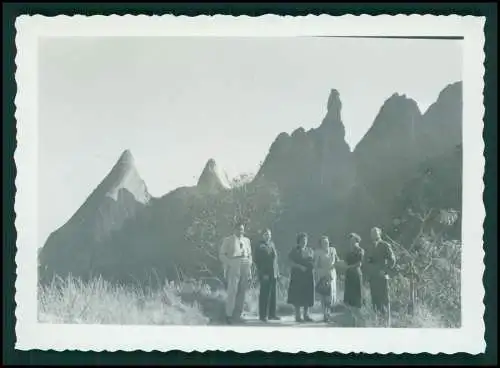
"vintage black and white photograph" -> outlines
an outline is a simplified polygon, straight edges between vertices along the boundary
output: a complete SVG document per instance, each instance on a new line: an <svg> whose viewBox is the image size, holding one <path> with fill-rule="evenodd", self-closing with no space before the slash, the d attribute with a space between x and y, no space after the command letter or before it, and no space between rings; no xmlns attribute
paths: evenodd
<svg viewBox="0 0 500 368"><path fill-rule="evenodd" d="M147 17L129 27L118 18L91 22L92 18L24 18L17 41L31 51L18 54L18 198L18 231L31 233L18 239L18 310L30 311L31 328L54 332L75 327L94 337L83 344L87 349L146 349L106 337L106 327L115 335L146 335L149 328L171 328L162 334L203 334L203 329L220 338L218 349L238 350L237 343L222 339L245 340L251 336L273 336L282 343L295 335L290 351L312 351L309 335L319 340L318 350L350 352L346 341L355 340L359 352L390 335L395 342L412 332L428 350L434 333L437 352L455 335L455 351L480 351L483 342L482 301L482 170L482 65L481 52L482 23L477 19L426 17L432 26L441 18L443 26L432 37L421 19L388 22L387 34L383 34L383 21L371 21L355 35L348 32L366 18L337 21L324 18L303 35L294 34L293 19L288 20L290 34L273 33L273 19L267 35L262 22L248 19L240 31L235 20L204 34L202 20L197 34L191 22L185 33L168 31L182 22L141 28ZM341 348L319 336L324 333L338 340L349 335ZM332 33L315 34L322 24L331 24ZM19 284L24 273L29 274L29 289ZM400 340L399 351L418 351L420 342L405 350ZM164 340L163 351L179 342ZM33 227L20 228L24 217ZM206 341L208 349L218 345L217 341ZM347 31L333 32L342 25ZM274 351L272 341L265 346Z"/></svg>

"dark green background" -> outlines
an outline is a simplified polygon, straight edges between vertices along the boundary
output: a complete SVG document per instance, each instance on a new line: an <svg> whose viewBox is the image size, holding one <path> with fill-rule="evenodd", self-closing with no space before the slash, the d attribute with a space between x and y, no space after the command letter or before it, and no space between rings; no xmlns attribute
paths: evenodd
<svg viewBox="0 0 500 368"><path fill-rule="evenodd" d="M285 4L195 4L115 4L81 3L65 4L3 3L3 133L2 137L3 163L3 349L3 364L70 365L106 365L110 364L135 365L171 364L204 365L250 364L255 365L321 365L388 364L461 364L492 365L497 363L497 205L497 174L496 170L497 140L497 9L496 3L472 3L468 4L454 3L410 3L394 4L386 3L314 4L293 3ZM474 356L465 354L443 355L420 354L416 355L404 354L400 355L336 354L317 353L313 354L249 353L245 355L219 352L186 354L179 352L160 353L126 352L109 353L36 351L24 352L14 350L15 336L14 295L16 234L14 224L15 215L13 210L15 189L14 181L16 172L13 156L16 143L16 131L14 98L16 91L15 74L15 31L14 24L16 16L23 14L40 14L48 16L82 14L88 15L131 14L161 15L170 12L177 15L222 14L257 16L269 13L285 15L329 14L333 15L354 14L410 14L415 13L441 15L449 14L486 16L485 73L484 103L486 107L484 133L486 164L484 201L487 213L484 227L485 261L486 267L484 278L486 293L485 301L486 309L485 318L487 350L485 354Z"/></svg>

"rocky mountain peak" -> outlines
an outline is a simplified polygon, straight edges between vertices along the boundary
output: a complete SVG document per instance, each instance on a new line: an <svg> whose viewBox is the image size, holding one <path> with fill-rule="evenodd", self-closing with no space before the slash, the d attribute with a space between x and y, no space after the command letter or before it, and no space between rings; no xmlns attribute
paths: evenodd
<svg viewBox="0 0 500 368"><path fill-rule="evenodd" d="M421 114L417 102L413 99L409 97L405 94L394 93L386 100L381 109L381 111L389 111L387 110L396 111L400 111L407 110L414 113Z"/></svg>
<svg viewBox="0 0 500 368"><path fill-rule="evenodd" d="M411 130L418 124L422 116L421 112L416 101L413 99L408 97L404 94L394 93L385 101L376 117L374 122L368 131L365 136L368 139L363 139L358 146L363 146L366 141L370 141L371 139L379 139L386 134L390 134L390 132Z"/></svg>
<svg viewBox="0 0 500 368"><path fill-rule="evenodd" d="M135 166L135 161L131 151L127 149L123 152L110 172L103 182L103 186L107 196L117 200L121 190L127 190L135 199L137 201L144 204L148 202L151 197L144 182L140 176Z"/></svg>
<svg viewBox="0 0 500 368"><path fill-rule="evenodd" d="M134 160L133 155L129 149L125 149L122 153L118 161L119 162L125 164L132 164L133 166Z"/></svg>
<svg viewBox="0 0 500 368"><path fill-rule="evenodd" d="M462 95L462 89L463 85L462 81L458 81L448 85L441 91L439 95L438 100L445 97L450 96L456 97Z"/></svg>
<svg viewBox="0 0 500 368"><path fill-rule="evenodd" d="M448 85L440 92L438 97L436 101L429 108L426 113L426 115L432 115L437 110L446 110L447 113L449 109L450 110L454 111L454 115L461 115L462 112L460 108L456 108L462 104L462 82L460 81Z"/></svg>
<svg viewBox="0 0 500 368"><path fill-rule="evenodd" d="M330 140L336 141L338 145L343 147L348 145L345 142L345 128L341 116L342 105L339 92L335 89L331 89L328 99L327 104L327 112L318 130L322 134L327 134L330 138ZM328 132L324 133L326 129Z"/></svg>
<svg viewBox="0 0 500 368"><path fill-rule="evenodd" d="M328 115L329 115L333 118L340 120L341 118L340 116L342 105L339 92L335 89L331 89L327 104L327 109Z"/></svg>
<svg viewBox="0 0 500 368"><path fill-rule="evenodd" d="M231 187L229 179L224 171L219 167L214 159L210 158L207 162L199 178L197 185L198 189L211 193L214 193L219 191L228 189Z"/></svg>

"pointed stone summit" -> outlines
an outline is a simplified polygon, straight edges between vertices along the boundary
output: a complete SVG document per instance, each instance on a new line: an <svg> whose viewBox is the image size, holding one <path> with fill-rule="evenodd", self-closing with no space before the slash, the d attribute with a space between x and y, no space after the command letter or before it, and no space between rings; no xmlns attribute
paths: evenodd
<svg viewBox="0 0 500 368"><path fill-rule="evenodd" d="M59 230L70 228L74 229L73 227L89 226L93 229L85 229L88 233L92 234L97 238L106 233L121 226L127 218L133 217L136 212L150 201L151 197L148 191L145 183L140 176L135 166L133 156L129 150L125 150L107 175L77 211L66 225ZM95 226L99 228L93 228Z"/></svg>
<svg viewBox="0 0 500 368"><path fill-rule="evenodd" d="M277 184L287 203L302 200L301 206L315 207L317 203L325 203L336 197L342 197L350 184L352 176L351 151L345 139L345 130L341 115L342 105L339 92L335 89L331 89L326 102L326 108L327 112L319 127L307 131L301 127L297 128L291 135L280 133L270 148L269 152L262 165L257 177L264 177Z"/></svg>
<svg viewBox="0 0 500 368"><path fill-rule="evenodd" d="M134 159L131 152L127 148L121 155L114 167L103 182L103 185L106 189L106 195L112 198L116 201L121 190L125 190L131 194L138 202L145 204L149 201L151 197L148 191L145 183L140 176L135 166Z"/></svg>
<svg viewBox="0 0 500 368"><path fill-rule="evenodd" d="M331 120L335 120L340 121L341 119L341 111L342 105L339 92L335 89L331 89L331 91L328 99L327 110L327 115L330 119Z"/></svg>
<svg viewBox="0 0 500 368"><path fill-rule="evenodd" d="M335 89L331 89L327 104L327 112L319 128L315 130L316 135L321 136L318 139L318 144L322 145L324 149L336 151L337 154L343 155L351 151L345 139L346 132L341 116L342 105L339 92Z"/></svg>
<svg viewBox="0 0 500 368"><path fill-rule="evenodd" d="M327 112L320 126L316 131L322 135L324 134L328 136L327 140L331 144L335 144L341 146L343 150L348 145L345 142L345 128L341 116L342 105L339 92L335 89L331 89L330 94L328 98L327 105Z"/></svg>
<svg viewBox="0 0 500 368"><path fill-rule="evenodd" d="M54 273L65 277L69 272L76 277L86 277L96 270L98 263L104 259L100 248L114 233L122 229L128 221L139 215L145 208L151 197L134 164L134 158L129 150L125 150L107 175L70 219L67 223L50 235L40 253L40 265L48 272L44 277L51 278Z"/></svg>
<svg viewBox="0 0 500 368"><path fill-rule="evenodd" d="M211 158L207 162L200 176L197 184L197 188L205 192L212 193L216 193L222 190L230 189L231 185L229 180L226 174L217 164L215 160Z"/></svg>
<svg viewBox="0 0 500 368"><path fill-rule="evenodd" d="M386 100L380 109L372 125L362 139L355 148L354 153L358 158L362 156L370 161L373 160L382 160L379 162L384 162L386 156L392 157L397 149L401 148L401 150L406 151L412 146L418 145L418 130L421 124L422 116L421 112L416 101L403 94L394 93ZM380 157L374 158L372 154L384 154ZM390 146L386 142L391 142Z"/></svg>
<svg viewBox="0 0 500 368"><path fill-rule="evenodd" d="M258 176L266 171L267 166L273 166L270 162L276 160L283 160L290 161L290 156L295 150L301 157L305 154L304 150L321 150L319 151L332 150L341 154L349 153L350 149L345 139L345 128L341 116L342 105L339 92L335 89L331 89L327 102L327 113L318 128L307 131L302 127L295 129L291 135L284 132L280 133L272 144Z"/></svg>
<svg viewBox="0 0 500 368"><path fill-rule="evenodd" d="M391 170L396 170L399 166L393 166L394 162L404 161L405 156L412 160L415 154L412 150L419 149L419 137L422 120L422 115L420 110L416 101L406 96L405 94L393 93L384 103L380 109L372 125L363 138L358 144L354 151L359 172L370 171L379 165L384 169Z"/></svg>
<svg viewBox="0 0 500 368"><path fill-rule="evenodd" d="M414 99L410 98L403 94L394 93L391 97L386 100L379 112L374 122L373 127L378 127L378 125L383 125L384 129L391 129L393 125L401 127L407 124L411 124L411 122L420 119L422 115L417 103ZM387 124L387 127L383 124Z"/></svg>

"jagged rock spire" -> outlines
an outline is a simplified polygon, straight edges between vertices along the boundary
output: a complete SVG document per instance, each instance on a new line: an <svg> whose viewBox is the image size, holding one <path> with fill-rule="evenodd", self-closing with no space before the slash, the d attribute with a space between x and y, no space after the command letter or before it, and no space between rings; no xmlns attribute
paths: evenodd
<svg viewBox="0 0 500 368"><path fill-rule="evenodd" d="M324 118L319 129L321 130L328 129L329 131L327 134L336 141L341 140L345 141L345 128L341 116L342 105L339 92L335 89L331 89L330 94L328 98L327 105L327 113Z"/></svg>
<svg viewBox="0 0 500 368"><path fill-rule="evenodd" d="M327 105L327 116L329 116L331 120L335 120L340 121L341 119L341 113L342 105L339 92L335 89L331 89Z"/></svg>
<svg viewBox="0 0 500 368"><path fill-rule="evenodd" d="M145 183L140 176L135 166L135 160L130 150L126 149L121 155L116 163L106 178L104 179L102 184L107 196L117 200L120 190L125 190L132 194L137 201L141 203L147 203L151 197L148 191Z"/></svg>
<svg viewBox="0 0 500 368"><path fill-rule="evenodd" d="M208 192L213 193L231 188L230 182L226 174L217 164L215 160L212 158L207 161L207 162L199 178L197 185L198 189Z"/></svg>

